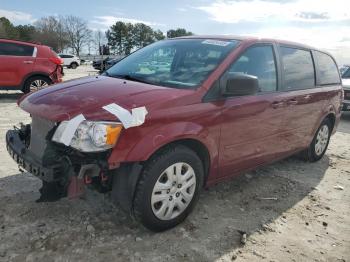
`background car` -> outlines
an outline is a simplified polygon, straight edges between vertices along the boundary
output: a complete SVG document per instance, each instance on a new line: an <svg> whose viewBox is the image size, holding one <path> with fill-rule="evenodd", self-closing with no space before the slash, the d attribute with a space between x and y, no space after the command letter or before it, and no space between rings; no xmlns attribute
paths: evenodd
<svg viewBox="0 0 350 262"><path fill-rule="evenodd" d="M63 71L62 67L63 61L50 47L36 43L5 39L0 39L0 89L7 90L20 90L26 93L47 87L48 85L62 81Z"/></svg>
<svg viewBox="0 0 350 262"><path fill-rule="evenodd" d="M346 65L342 67L343 69L342 71L341 69L342 75L342 81L344 92L344 99L342 111L350 111L350 66L348 65Z"/></svg>
<svg viewBox="0 0 350 262"><path fill-rule="evenodd" d="M63 60L63 66L65 66L72 69L76 69L81 63L80 62L80 58L74 55L66 54L59 54L59 55Z"/></svg>
<svg viewBox="0 0 350 262"><path fill-rule="evenodd" d="M121 60L121 58L116 58L106 57L108 58L93 61L93 65L94 69L101 71L101 72L106 70L108 69Z"/></svg>

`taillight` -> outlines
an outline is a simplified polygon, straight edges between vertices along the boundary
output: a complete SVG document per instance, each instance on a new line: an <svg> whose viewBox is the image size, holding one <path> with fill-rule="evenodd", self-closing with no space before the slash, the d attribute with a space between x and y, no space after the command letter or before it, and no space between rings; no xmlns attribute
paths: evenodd
<svg viewBox="0 0 350 262"><path fill-rule="evenodd" d="M60 58L56 57L52 57L48 59L50 60L50 61L57 65L62 65L63 64L63 60Z"/></svg>

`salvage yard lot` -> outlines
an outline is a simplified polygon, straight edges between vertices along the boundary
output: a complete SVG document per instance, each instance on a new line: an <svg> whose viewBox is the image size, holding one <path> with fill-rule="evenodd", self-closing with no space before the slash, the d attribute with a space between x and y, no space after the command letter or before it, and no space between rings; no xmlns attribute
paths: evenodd
<svg viewBox="0 0 350 262"><path fill-rule="evenodd" d="M19 109L15 103L20 94L12 92L0 92L0 121L0 261L232 261L323 261L350 261L350 113L344 113L338 133L332 137L329 149L323 159L316 163L306 163L294 157L276 163L242 175L227 183L217 185L202 194L198 205L192 214L183 224L167 232L155 234L143 228L137 223L130 220L116 207L111 204L109 197L89 191L84 199L72 201L65 199L52 203L35 203L39 196L40 181L27 173L21 174L13 160L8 156L5 146L5 134L7 129L20 122L29 122L29 116ZM75 70L65 69L65 80L97 74L90 66L82 66ZM247 234L246 244L241 244L243 231Z"/></svg>

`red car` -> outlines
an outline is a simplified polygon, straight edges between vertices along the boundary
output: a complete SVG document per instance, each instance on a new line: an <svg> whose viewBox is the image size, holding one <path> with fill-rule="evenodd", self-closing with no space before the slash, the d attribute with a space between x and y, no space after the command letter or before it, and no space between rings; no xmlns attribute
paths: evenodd
<svg viewBox="0 0 350 262"><path fill-rule="evenodd" d="M5 90L20 90L26 93L44 88L51 84L61 82L63 73L62 66L63 62L51 48L47 46L39 44L6 39L0 39L0 89Z"/></svg>
<svg viewBox="0 0 350 262"><path fill-rule="evenodd" d="M102 192L112 191L112 198L150 230L161 231L172 227L183 221L193 208L202 188L228 179L243 172L301 152L308 161L316 161L322 158L327 148L331 134L335 132L340 118L343 93L338 67L331 55L310 47L290 42L267 39L232 37L193 36L159 41L131 54L109 69L101 76L83 78L60 84L23 97L18 105L32 116L32 123L7 132L6 138L8 151L15 161L24 169L43 180L40 200L47 201L55 200L65 196L72 198L81 195L84 183Z"/></svg>

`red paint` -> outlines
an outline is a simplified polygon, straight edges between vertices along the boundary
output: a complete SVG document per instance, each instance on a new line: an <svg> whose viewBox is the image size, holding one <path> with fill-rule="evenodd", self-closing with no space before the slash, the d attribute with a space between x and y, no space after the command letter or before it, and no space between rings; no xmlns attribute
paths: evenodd
<svg viewBox="0 0 350 262"><path fill-rule="evenodd" d="M69 119L81 113L89 120L99 120L116 121L115 116L102 109L105 104L116 103L129 110L135 107L146 106L148 112L145 123L141 126L123 130L118 142L108 160L110 166L116 166L124 162L145 161L162 146L172 142L184 139L192 139L200 142L207 148L210 156L210 172L207 184L212 184L243 171L286 157L308 146L321 122L330 113L336 118L335 127L339 121L342 89L340 85L286 92L281 90L273 93L241 97L233 97L210 102L203 102L202 99L213 84L225 71L230 64L249 46L259 43L281 43L300 47L301 45L267 39L242 38L239 46L229 54L226 58L197 90L185 90L155 86L102 76L96 77L88 77L63 83L32 94L20 100L20 107L32 114L58 122ZM308 49L307 45L302 47Z"/></svg>
<svg viewBox="0 0 350 262"><path fill-rule="evenodd" d="M58 83L62 81L62 68L63 60L56 56L56 54L47 46L35 43L4 39L0 39L0 43L11 43L37 48L36 56L24 56L0 55L0 88L9 90L22 89L25 81L30 77L40 75L49 77L53 83Z"/></svg>

